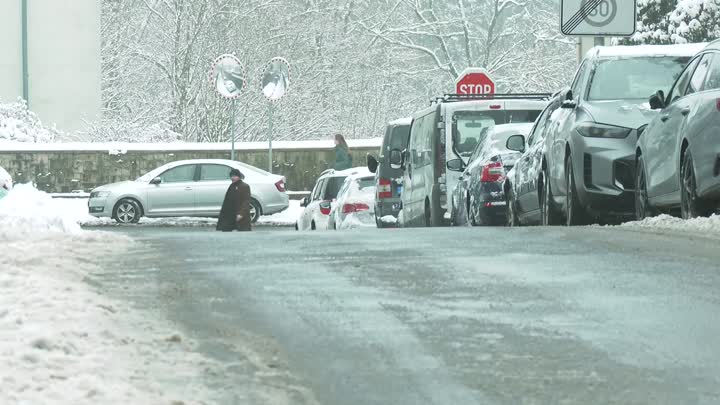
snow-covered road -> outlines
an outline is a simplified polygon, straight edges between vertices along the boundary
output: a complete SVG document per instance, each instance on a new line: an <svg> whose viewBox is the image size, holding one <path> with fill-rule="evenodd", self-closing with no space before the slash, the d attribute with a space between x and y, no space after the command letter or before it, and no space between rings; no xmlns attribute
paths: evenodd
<svg viewBox="0 0 720 405"><path fill-rule="evenodd" d="M283 379L267 363L258 370L273 385L297 394L291 404L305 404L305 392L327 405L446 404L720 404L720 350L715 342L720 330L717 290L720 285L720 253L715 239L685 234L674 235L639 227L402 229L307 233L283 231L225 235L200 229L126 228L119 229L157 248L128 258L129 273L105 272L97 281L112 287L115 295L161 309L207 351L226 363L244 355L235 345L248 332L263 336L278 358L274 365L287 365L295 379ZM234 383L235 376L220 377L218 387Z"/></svg>

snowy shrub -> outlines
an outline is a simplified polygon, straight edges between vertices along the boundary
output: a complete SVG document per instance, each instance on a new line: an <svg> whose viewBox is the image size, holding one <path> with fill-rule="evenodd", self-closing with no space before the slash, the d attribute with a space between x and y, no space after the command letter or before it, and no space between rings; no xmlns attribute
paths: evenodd
<svg viewBox="0 0 720 405"><path fill-rule="evenodd" d="M21 142L53 142L61 135L57 129L44 126L36 114L29 110L25 101L20 98L17 102L9 103L4 103L0 102L0 142L4 141Z"/></svg>
<svg viewBox="0 0 720 405"><path fill-rule="evenodd" d="M628 44L681 44L711 41L720 37L720 3L716 0L638 0L638 15L637 32L629 39L622 40L621 43Z"/></svg>

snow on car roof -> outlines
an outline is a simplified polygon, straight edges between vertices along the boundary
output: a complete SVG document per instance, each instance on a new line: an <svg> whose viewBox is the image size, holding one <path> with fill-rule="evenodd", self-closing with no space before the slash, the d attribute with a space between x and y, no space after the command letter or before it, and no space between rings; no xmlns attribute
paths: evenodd
<svg viewBox="0 0 720 405"><path fill-rule="evenodd" d="M331 175L336 176L355 177L372 176L372 174L367 167L358 167L340 171L336 171Z"/></svg>
<svg viewBox="0 0 720 405"><path fill-rule="evenodd" d="M389 126L407 126L411 125L412 121L412 117L405 117L407 118L402 118L392 121L387 125Z"/></svg>
<svg viewBox="0 0 720 405"><path fill-rule="evenodd" d="M666 56L693 56L702 51L707 45L707 43L696 43L694 44L658 45L613 46L600 46L592 48L586 55L586 57L597 57L601 58L620 57Z"/></svg>
<svg viewBox="0 0 720 405"><path fill-rule="evenodd" d="M516 134L521 134L528 135L535 123L511 123L509 124L503 124L495 125L492 129L494 133L499 134L511 133Z"/></svg>

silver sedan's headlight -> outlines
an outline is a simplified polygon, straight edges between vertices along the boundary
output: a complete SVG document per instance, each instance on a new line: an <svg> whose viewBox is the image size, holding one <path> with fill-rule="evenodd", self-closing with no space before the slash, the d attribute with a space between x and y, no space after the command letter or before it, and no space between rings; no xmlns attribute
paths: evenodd
<svg viewBox="0 0 720 405"><path fill-rule="evenodd" d="M93 192L90 194L90 198L106 198L110 196L111 192L109 191L101 191L97 192Z"/></svg>

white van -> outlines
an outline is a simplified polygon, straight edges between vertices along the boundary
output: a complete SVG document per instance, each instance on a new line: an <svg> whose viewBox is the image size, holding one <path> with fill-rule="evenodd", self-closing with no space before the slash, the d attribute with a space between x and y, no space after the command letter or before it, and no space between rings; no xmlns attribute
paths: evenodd
<svg viewBox="0 0 720 405"><path fill-rule="evenodd" d="M408 147L405 151L393 150L390 155L391 165L404 169L403 184L401 226L441 226L449 224L449 214L452 210L452 199L448 197L458 182L461 173L447 170L447 163L458 158L462 159L466 164L475 147L482 141L488 130L496 125L514 123L533 123L550 100L551 94L497 94L492 96L472 95L448 95L432 100L431 107L421 111L413 116Z"/></svg>

